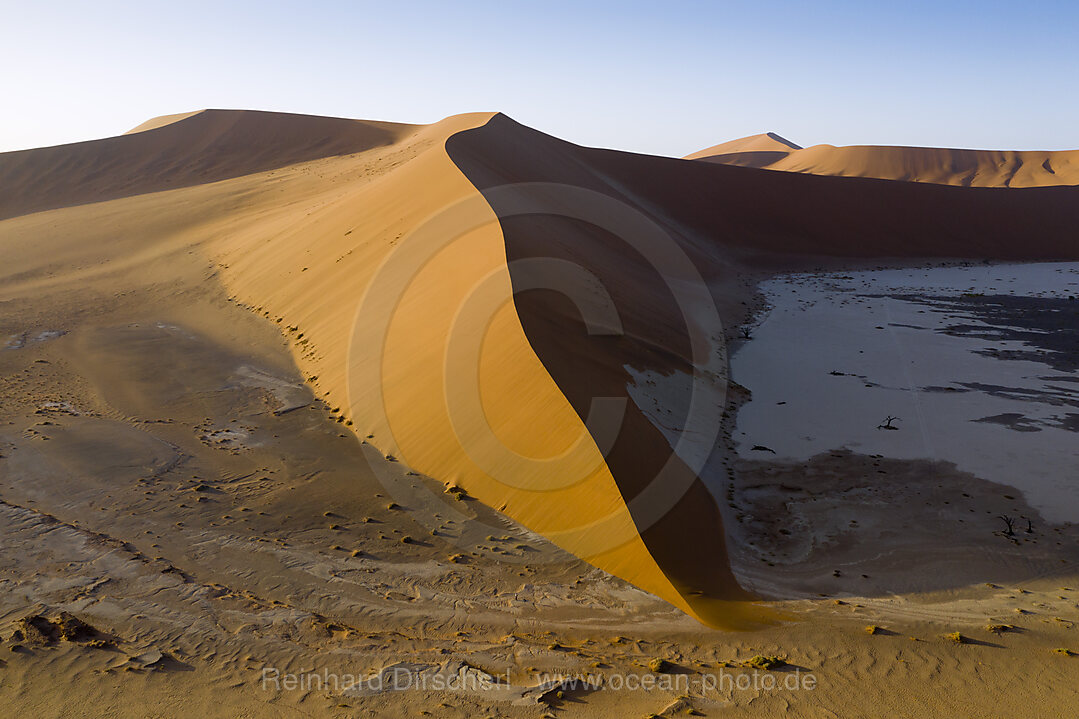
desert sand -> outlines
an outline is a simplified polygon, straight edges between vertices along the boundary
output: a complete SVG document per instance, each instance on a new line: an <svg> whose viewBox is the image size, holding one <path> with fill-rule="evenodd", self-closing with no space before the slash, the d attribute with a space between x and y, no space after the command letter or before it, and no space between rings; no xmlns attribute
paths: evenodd
<svg viewBox="0 0 1079 719"><path fill-rule="evenodd" d="M967 171L941 169L881 179L848 157L842 171L785 172L582 148L491 113L456 116L425 126L243 111L206 110L147 121L127 134L98 141L0 154L0 368L0 516L3 522L0 695L36 715L404 716L630 716L704 714L927 716L963 714L972 705L997 713L1050 716L1076 704L1079 598L1073 525L1046 522L1011 489L933 462L832 452L795 465L737 457L732 432L748 391L729 380L728 349L764 307L757 283L782 271L992 260L1075 259L1076 190L998 158L972 160L987 181L942 181ZM468 679L472 687L389 690L279 681L320 674ZM723 155L808 152L769 134L718 150ZM1035 536L1002 537L989 519L999 510L1038 518ZM654 230L666 239L659 257L622 236ZM700 407L679 400L703 376ZM587 272L560 294L570 264ZM644 690L616 686L634 677L652 677ZM594 215L573 215L580 192ZM589 676L596 687L550 679ZM671 441L688 427L699 442Z"/></svg>

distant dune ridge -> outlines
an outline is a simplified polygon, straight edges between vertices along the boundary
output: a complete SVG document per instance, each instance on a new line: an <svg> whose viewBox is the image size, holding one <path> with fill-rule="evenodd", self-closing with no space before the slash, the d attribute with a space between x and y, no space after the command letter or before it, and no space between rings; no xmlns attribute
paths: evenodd
<svg viewBox="0 0 1079 719"><path fill-rule="evenodd" d="M1075 153L998 153L900 148L801 148L771 133L717 146L684 160L578 147L493 113L462 115L424 126L248 111L209 110L153 119L120 137L0 155L0 240L20 279L5 290L23 293L64 281L92 282L105 297L116 290L115 277L177 284L177 292L200 292L211 302L236 301L281 327L315 393L337 408L357 436L420 472L457 487L550 538L565 549L712 625L737 624L753 617L729 567L722 517L715 500L629 389L642 376L680 380L698 370L690 347L704 335L722 351L721 331L679 305L654 264L613 235L586 221L539 215L499 220L499 185L539 181L588 190L620 203L654 222L698 270L725 325L732 327L745 320L745 270L806 257L962 257L1023 260L1076 258L1079 189L1064 186L1077 170ZM522 269L533 259L551 259L587 270L607 290L620 316L621 333L589 334L578 310L556 291L535 288ZM446 350L461 334L475 344L478 403L447 408L462 379L447 372ZM620 432L605 455L586 419L594 396L625 400ZM443 248L441 235L415 233L447 218L459 206L472 224ZM653 489L660 476L659 495L671 508L656 518L636 498ZM473 317L458 313L482 288L486 298ZM190 279L176 268L203 267L215 283ZM370 287L399 287L397 296L369 296Z"/></svg>
<svg viewBox="0 0 1079 719"><path fill-rule="evenodd" d="M773 133L766 133L724 143L687 155L686 159L741 166L810 174L873 178L972 187L1038 187L1079 185L1079 150L1059 151L1004 151L888 146L846 146L818 145L802 148Z"/></svg>
<svg viewBox="0 0 1079 719"><path fill-rule="evenodd" d="M785 158L793 152L803 148L772 132L767 132L730 141L704 149L687 156L685 159L699 159L712 162L758 168L768 166Z"/></svg>
<svg viewBox="0 0 1079 719"><path fill-rule="evenodd" d="M120 137L0 154L0 187L5 188L0 200L0 219L22 214L229 179L330 156L350 154L393 143L414 129L410 125L252 111L205 110L152 119Z"/></svg>

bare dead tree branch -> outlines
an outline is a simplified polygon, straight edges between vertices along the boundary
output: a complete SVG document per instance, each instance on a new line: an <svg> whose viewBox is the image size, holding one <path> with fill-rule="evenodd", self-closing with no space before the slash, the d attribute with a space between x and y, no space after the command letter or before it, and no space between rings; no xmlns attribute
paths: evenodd
<svg viewBox="0 0 1079 719"><path fill-rule="evenodd" d="M1014 536L1014 518L1007 515L1002 515L997 516L1006 524L1006 531L1004 532L1005 536L1012 537Z"/></svg>

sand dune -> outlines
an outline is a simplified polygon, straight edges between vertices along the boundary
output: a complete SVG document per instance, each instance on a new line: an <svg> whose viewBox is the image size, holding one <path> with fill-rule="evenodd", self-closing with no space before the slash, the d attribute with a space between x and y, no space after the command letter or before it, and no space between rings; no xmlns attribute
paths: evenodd
<svg viewBox="0 0 1079 719"><path fill-rule="evenodd" d="M733 153L756 152L778 152L789 153L803 148L775 133L767 132L730 141L713 146L689 155L684 159L697 159Z"/></svg>
<svg viewBox="0 0 1079 719"><path fill-rule="evenodd" d="M49 262L89 269L59 275L112 285L116 271L145 272L145 264L194 251L218 268L218 277L232 298L289 329L299 367L360 437L421 472L463 489L588 561L692 611L643 546L615 482L589 434L530 347L513 310L501 231L485 201L449 160L443 148L447 136L488 120L484 115L459 116L428 127L382 126L349 121L301 117L217 112L206 121L201 113L158 129L72 148L69 153L95 167L105 149L126 147L127 165L102 171L104 191L77 199L99 203L12 219L5 227L43 240L25 258L24 274ZM494 277L495 291L478 313L473 333L484 339L480 381L485 388L483 406L450 415L444 399L450 381L442 360L452 331L461 331L457 309L477 285ZM70 179L59 177L59 149L19 153L20 167L37 170L21 182L25 188L44 187L39 202L71 202ZM439 213L471 197L470 219L478 224L438 251L410 240L410 234ZM401 302L356 315L368 284L409 269L379 268L389 257L419 255L420 275L403 274ZM166 133L180 137L186 146L206 147L205 154L158 174L157 145L145 156L144 141ZM243 173L258 163L278 170L161 193L156 191L165 180L174 185L194 162L208 164L214 177ZM524 457L555 458L546 464L514 459L498 448L461 441L491 426L499 441ZM264 137L294 132L298 143L265 149L266 156L248 157L251 133ZM562 490L552 490L545 479L553 474L574 479ZM316 151L326 159L287 167L280 153L291 162ZM237 138L235 152L217 152L213 147ZM103 203L118 185L126 197ZM339 131L330 141L319 138L331 126ZM518 411L521 396L529 398L527 413ZM378 342L381 352L369 351L366 342ZM71 228L92 225L89 236Z"/></svg>
<svg viewBox="0 0 1079 719"><path fill-rule="evenodd" d="M766 167L783 159L793 152L803 148L776 134L768 132L722 143L688 155L683 159L699 159L712 162L750 167Z"/></svg>
<svg viewBox="0 0 1079 719"><path fill-rule="evenodd" d="M873 178L972 187L1043 187L1063 185L1079 185L1079 151L1004 151L882 146L847 146L817 145L807 148L785 147L768 133L726 143L688 155L685 159L810 174Z"/></svg>
<svg viewBox="0 0 1079 719"><path fill-rule="evenodd" d="M126 135L88 142L0 154L0 185L6 189L0 200L0 218L219 181L325 157L350 154L393 143L414 131L414 126L252 111L207 110L151 120Z"/></svg>
<svg viewBox="0 0 1079 719"><path fill-rule="evenodd" d="M212 686L251 713L334 713L353 705L393 717L434 707L420 691L370 697L273 695L276 705L249 690L256 662L330 666L343 655L372 673L419 653L435 666L463 647L488 665L636 669L668 656L682 673L735 667L756 654L785 654L791 670L814 669L830 682L827 691L681 698L650 693L566 692L567 701L610 716L744 708L777 715L840 703L883 715L998 693L1013 713L1046 699L1038 681L1014 688L1016 657L1059 687L1069 687L1069 657L1048 657L1048 647L1067 644L1075 601L1065 548L995 547L975 569L1030 581L1034 590L947 586L896 597L884 576L819 587L826 561L876 562L879 550L908 575L967 561L928 527L901 546L876 547L901 530L885 523L920 521L920 483L947 505L964 486L990 510L1002 489L930 463L885 465L912 487L893 488L872 548L846 547L811 566L779 567L758 557L750 569L728 532L736 489L762 522L784 518L783 494L809 470L855 497L880 463L848 453L781 470L738 463L731 453L733 417L747 392L727 383L726 345L756 309L755 282L775 269L953 259L1075 259L1076 187L1033 187L1036 155L1012 171L1013 154L929 155L879 162L897 177L843 177L749 168L769 152L791 162L805 152L772 133L709 149L698 162L579 147L492 113L461 115L423 126L214 109L155 119L118 138L0 155L0 340L4 375L0 405L0 523L35 553L0 556L17 587L0 605L5 637L32 600L95 617L134 658L81 654L82 646L27 650L9 665L38 707L56 714L58 697L31 677L67 671L105 707L121 671L170 708L183 702L174 686ZM962 670L989 642L954 645L939 641L945 631L981 632L1003 612L1018 625L1006 661L979 654L977 682ZM464 715L534 715L535 708L455 695ZM168 690L135 665L159 646L176 662ZM796 623L766 625L770 615L738 581L747 577ZM959 544L966 553L983 540L972 522ZM941 666L963 691L940 697ZM1070 167L1056 153L1043 171L1063 178ZM866 634L865 623L888 623L896 632ZM829 519L830 496L822 492L813 505ZM1055 528L1062 545L1073 546L1073 528ZM977 167L969 188L949 180ZM756 628L749 634L718 633L708 627ZM519 666L510 689L525 697ZM811 602L826 591L846 599Z"/></svg>
<svg viewBox="0 0 1079 719"><path fill-rule="evenodd" d="M777 173L582 148L531 130L499 114L481 127L456 134L446 144L452 159L501 214L509 213L516 198L499 193L505 183L540 182L589 190L643 214L631 224L653 221L674 244L664 252L683 253L701 272L724 324L732 328L744 320L747 294L737 278L747 265L767 266L779 257L976 257L1021 259L1073 257L1076 253L1071 230L1079 221L1074 189L1052 188L1015 195L1004 190L966 189ZM613 337L588 332L579 310L556 291L522 291L514 300L529 342L583 421L589 415L593 396L625 397L628 406L620 436L605 458L654 558L702 615L718 623L727 606L710 615L708 598L738 597L737 584L722 565L702 566L698 556L727 556L720 513L704 486L677 460L658 425L633 398L632 386L643 376L681 378L706 369L690 350L695 337L717 332L717 326L699 322L671 293L671 277L620 238L594 225L561 217L533 215L501 220L507 255L517 288L535 279L513 269L539 257L554 257L587 269L610 293L625 332ZM657 498L635 503L634 499L655 487L656 475L680 492L661 521L650 519L647 509ZM663 419L676 427L686 426L685 407ZM546 189L524 190L542 196ZM557 287L554 277L542 286Z"/></svg>
<svg viewBox="0 0 1079 719"><path fill-rule="evenodd" d="M125 135L133 134L162 127L198 114L205 111L198 110L189 112L165 115L152 118L138 125L125 133Z"/></svg>
<svg viewBox="0 0 1079 719"><path fill-rule="evenodd" d="M109 286L117 272L145 272L146 264L193 252L212 265L230 298L284 327L300 369L358 436L426 475L462 488L571 552L711 623L739 622L739 608L718 602L746 597L728 568L722 517L710 494L641 405L646 376L675 377L662 392L684 393L694 369L716 374L715 391L722 392L725 357L718 319L731 328L743 321L748 292L738 277L744 263L767 265L781 256L1050 258L1074 256L1072 231L1079 217L1070 188L1049 188L1022 193L780 173L581 148L528 129L501 115L466 115L423 127L261 113L210 111L121 138L0 155L0 173L19 191L5 197L11 215L62 204L74 206L11 219L4 228L40 240L11 259L28 279L8 292L77 279ZM623 241L590 225L559 217L495 218L506 209L492 190L503 183L550 182L600 193L657 224L707 284L718 313L715 322L688 316L651 259L626 250ZM558 276L526 277L514 268L543 257L583 266L607 290L623 326L621 335L590 335L578 311L557 292L534 290L512 296L525 280L558 288ZM446 348L478 361L482 402L458 401ZM610 448L586 422L595 396L622 400L621 430ZM704 564L687 547L713 559ZM783 144L770 135L755 142ZM652 517L655 505L671 511Z"/></svg>
<svg viewBox="0 0 1079 719"><path fill-rule="evenodd" d="M777 172L579 147L524 127L498 115L483 128L451 138L449 150L453 157L456 143L487 132L492 142L512 124L517 147L529 150L501 154L498 175L516 180L542 178L587 186L640 208L652 219L664 226L710 281L728 280L744 266L736 263L767 264L795 257L872 258L907 257L1029 260L1075 258L1073 230L1079 220L1079 211L1074 202L1079 190L1069 187L1032 188L1018 194L1003 188L966 188ZM488 179L469 167L466 171L479 183ZM720 307L729 307L722 292L716 295Z"/></svg>

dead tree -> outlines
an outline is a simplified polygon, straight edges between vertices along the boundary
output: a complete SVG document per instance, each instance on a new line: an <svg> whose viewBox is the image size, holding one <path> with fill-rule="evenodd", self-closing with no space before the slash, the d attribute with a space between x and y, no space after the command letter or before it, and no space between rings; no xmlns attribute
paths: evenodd
<svg viewBox="0 0 1079 719"><path fill-rule="evenodd" d="M748 325L746 326L741 326L740 330L742 337L747 340L751 338L751 329Z"/></svg>
<svg viewBox="0 0 1079 719"><path fill-rule="evenodd" d="M884 421L877 425L877 429L896 430L899 429L891 424L900 418L893 416L887 416Z"/></svg>
<svg viewBox="0 0 1079 719"><path fill-rule="evenodd" d="M1032 526L1032 522L1028 517L1027 520L1028 525L1026 529L1026 533L1030 534L1034 533L1034 531Z"/></svg>
<svg viewBox="0 0 1079 719"><path fill-rule="evenodd" d="M1014 518L1007 515L999 515L998 518L1002 520L1006 525L1006 531L1004 532L1005 536L1012 537L1014 536Z"/></svg>

